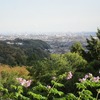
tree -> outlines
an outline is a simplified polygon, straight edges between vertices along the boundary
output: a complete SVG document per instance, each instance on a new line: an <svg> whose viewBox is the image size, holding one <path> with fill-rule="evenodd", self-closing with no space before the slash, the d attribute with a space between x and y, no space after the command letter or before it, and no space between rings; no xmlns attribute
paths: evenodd
<svg viewBox="0 0 100 100"><path fill-rule="evenodd" d="M84 48L83 48L81 43L79 42L74 43L71 47L71 50L69 51L77 53L82 56L84 51Z"/></svg>
<svg viewBox="0 0 100 100"><path fill-rule="evenodd" d="M87 63L88 62L84 59L83 59L82 55L81 57L78 53L67 53L63 55L63 57L65 60L66 61L67 61L69 66L75 71L78 70L82 70L86 67Z"/></svg>
<svg viewBox="0 0 100 100"><path fill-rule="evenodd" d="M96 29L99 31L96 33L99 40L100 40L100 29Z"/></svg>
<svg viewBox="0 0 100 100"><path fill-rule="evenodd" d="M87 39L87 46L86 47L88 51L87 53L89 58L91 59L89 60L100 60L100 30L98 28L98 32L95 34L98 36L95 37L91 36L90 39Z"/></svg>

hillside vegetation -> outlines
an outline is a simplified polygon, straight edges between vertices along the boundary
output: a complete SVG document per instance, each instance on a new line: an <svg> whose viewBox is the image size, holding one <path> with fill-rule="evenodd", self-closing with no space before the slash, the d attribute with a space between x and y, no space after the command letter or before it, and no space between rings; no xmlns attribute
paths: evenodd
<svg viewBox="0 0 100 100"><path fill-rule="evenodd" d="M8 64L12 66L4 65L0 64L0 100L99 100L100 98L100 76L99 78L100 72L100 31L98 28L96 35L98 36L94 38L91 35L90 39L87 39L87 45L85 49L82 46L80 42L78 42L72 45L71 48L70 52L62 54L51 54L47 51L49 47L45 42L38 40L25 40L17 39L12 41L10 40L5 41L1 41L0 46L0 59L1 63ZM21 65L28 65L26 66L22 66L21 68ZM15 66L11 67L13 66L11 65L17 65Z"/></svg>
<svg viewBox="0 0 100 100"><path fill-rule="evenodd" d="M32 63L33 61L42 59L46 57L48 57L49 53L47 50L51 47L49 45L43 41L39 40L28 40L17 39L13 40L10 40L0 41L0 63L7 64L12 66L17 65L31 65L31 61Z"/></svg>

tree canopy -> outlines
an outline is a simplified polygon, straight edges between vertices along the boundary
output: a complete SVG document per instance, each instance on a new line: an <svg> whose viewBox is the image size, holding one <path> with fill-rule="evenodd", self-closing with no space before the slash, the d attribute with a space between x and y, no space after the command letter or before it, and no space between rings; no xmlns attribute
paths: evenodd
<svg viewBox="0 0 100 100"><path fill-rule="evenodd" d="M47 50L51 47L45 42L40 40L28 40L16 39L14 40L10 40L0 41L0 63L11 65L13 66L14 65L31 65L32 63L33 62L37 60L39 60L49 56L49 51Z"/></svg>
<svg viewBox="0 0 100 100"><path fill-rule="evenodd" d="M98 36L95 37L91 36L90 39L87 39L87 46L86 47L88 51L87 53L89 58L90 56L90 60L100 60L100 31L99 28L96 34Z"/></svg>

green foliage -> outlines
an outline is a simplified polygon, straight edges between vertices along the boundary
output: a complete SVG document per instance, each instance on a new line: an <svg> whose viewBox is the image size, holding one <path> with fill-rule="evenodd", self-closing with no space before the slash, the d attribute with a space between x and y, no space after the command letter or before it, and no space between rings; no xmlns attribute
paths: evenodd
<svg viewBox="0 0 100 100"><path fill-rule="evenodd" d="M53 100L66 100L68 98L64 97L60 97L62 98L53 98Z"/></svg>
<svg viewBox="0 0 100 100"><path fill-rule="evenodd" d="M68 93L66 97L66 100L78 100L78 96L77 98L74 94L71 93Z"/></svg>
<svg viewBox="0 0 100 100"><path fill-rule="evenodd" d="M64 85L53 80L50 82L56 87L63 87Z"/></svg>
<svg viewBox="0 0 100 100"><path fill-rule="evenodd" d="M50 85L47 86L39 82L37 82L37 84L30 88L27 88L23 86L19 85L9 85L10 89L9 90L6 88L2 86L0 88L0 94L1 98L0 99L3 100L1 99L6 99L23 100L33 100L31 99L38 100L98 100L100 92L100 88L99 90L100 84L100 80L99 76L95 77L91 74L85 75L86 76L82 79L79 80L82 82L76 83L77 90L77 94L76 95L72 93L67 93L67 94L60 88L65 87L63 83L62 85L62 80L65 79L65 78L67 74L65 73L61 75L60 75L52 80L51 81ZM95 92L93 91L94 89L97 95L92 94Z"/></svg>
<svg viewBox="0 0 100 100"><path fill-rule="evenodd" d="M85 70L86 73L90 73L89 72L96 76L97 75L99 74L97 73L100 73L99 69L100 71L100 61L96 60L92 60L94 61L90 62Z"/></svg>
<svg viewBox="0 0 100 100"><path fill-rule="evenodd" d="M48 49L51 47L46 43L44 41L38 40L28 40L16 39L14 40L10 40L0 41L0 63L7 64L12 66L17 65L21 66L22 65L32 65L35 61L40 60L46 57L46 59L49 55Z"/></svg>
<svg viewBox="0 0 100 100"><path fill-rule="evenodd" d="M98 28L97 37L95 38L91 36L91 38L89 39L87 39L87 46L86 46L88 50L88 54L87 52L88 56L88 58L91 62L91 60L100 60L100 30Z"/></svg>
<svg viewBox="0 0 100 100"><path fill-rule="evenodd" d="M71 93L67 94L67 96L69 99L67 100L98 100L98 97L100 92L98 88L100 87L100 83L99 76L95 77L92 76L92 74L88 74L90 75L86 75L83 79L82 78L80 83L76 83L76 84L78 91L77 90L78 96L75 96L75 95ZM97 95L92 94L94 93L94 92L95 89ZM73 99L70 99L72 95Z"/></svg>
<svg viewBox="0 0 100 100"><path fill-rule="evenodd" d="M33 100L35 98L37 100L49 100L47 99L56 100L54 98L58 99L55 97L59 97L59 98L63 96L64 94L65 93L58 89L65 86L61 83L60 83L59 79L60 80L62 79L60 78L61 76L60 74L60 77L56 78L58 79L51 80L51 84L50 82L51 86L49 85L46 86L42 84L39 82L38 82L36 86L32 88L32 90L27 93L32 96ZM65 75L62 75L63 79L64 77L63 76Z"/></svg>
<svg viewBox="0 0 100 100"><path fill-rule="evenodd" d="M51 88L49 92L51 94L55 94L53 95L59 94L57 95L62 96L64 93L61 91L59 91L55 88Z"/></svg>
<svg viewBox="0 0 100 100"><path fill-rule="evenodd" d="M1 87L0 86L0 91L5 92L3 93L8 93L8 89Z"/></svg>
<svg viewBox="0 0 100 100"><path fill-rule="evenodd" d="M71 50L69 51L77 53L82 56L84 52L84 48L83 48L81 43L79 42L74 43L71 47Z"/></svg>
<svg viewBox="0 0 100 100"><path fill-rule="evenodd" d="M20 77L27 78L25 79L30 78L28 70L24 67L17 67L17 66L12 68L12 67L6 65L2 65L1 67L0 65L0 86L2 86L8 89L9 90L10 90L10 86L13 82L13 85L18 85L17 81L16 83L16 78Z"/></svg>
<svg viewBox="0 0 100 100"><path fill-rule="evenodd" d="M96 34L99 40L100 40L100 29L97 29L97 33Z"/></svg>
<svg viewBox="0 0 100 100"><path fill-rule="evenodd" d="M82 58L79 54L75 53L67 53L63 55L63 58L67 61L69 66L72 67L72 68L75 72L75 70L80 70L85 68L87 64L87 61Z"/></svg>
<svg viewBox="0 0 100 100"><path fill-rule="evenodd" d="M29 95L32 96L33 99L40 100L47 100L47 98L39 94L36 94L32 92L28 92Z"/></svg>
<svg viewBox="0 0 100 100"><path fill-rule="evenodd" d="M49 83L51 78L54 76L59 76L61 73L61 75L66 72L72 71L74 73L76 71L83 70L87 64L87 63L81 56L76 53L67 53L65 54L52 54L50 57L50 59L46 59L39 61L35 62L35 64L31 67L28 68L28 69L31 74L31 75L35 81L39 81L47 83Z"/></svg>
<svg viewBox="0 0 100 100"><path fill-rule="evenodd" d="M18 39L12 40L0 41L0 59L1 63L5 63L13 65L28 65L31 67L27 67L28 71L27 72L26 67L1 67L0 65L0 100L99 100L100 96L100 77L98 76L97 76L99 72L100 48L100 31L98 28L97 37L98 38L93 38L91 35L91 40L87 39L88 44L87 49L88 47L88 52L86 53L86 57L90 55L89 59L92 61L88 64L86 60L82 57L83 55L83 50L84 52L82 45L79 43L75 43L72 47L71 49L72 53L71 52L63 54L53 54L49 55L47 51L44 50L49 48L49 47L45 42L38 40L24 40ZM94 73L95 77L91 74L90 73L86 75L85 74L85 73L90 72ZM6 42L15 43L13 44L7 44ZM25 81L31 78L33 80L29 81ZM24 45L19 45L19 43L21 43ZM84 74L85 76L86 77L82 78ZM5 58L7 58L6 62Z"/></svg>
<svg viewBox="0 0 100 100"><path fill-rule="evenodd" d="M2 43L0 40L0 56L1 60L0 58L0 63L11 65L13 66L14 65L19 65L23 64L24 66L25 62L26 56L25 56L23 51L20 49L13 46L11 46L5 43ZM5 59L6 59L6 60L5 61Z"/></svg>

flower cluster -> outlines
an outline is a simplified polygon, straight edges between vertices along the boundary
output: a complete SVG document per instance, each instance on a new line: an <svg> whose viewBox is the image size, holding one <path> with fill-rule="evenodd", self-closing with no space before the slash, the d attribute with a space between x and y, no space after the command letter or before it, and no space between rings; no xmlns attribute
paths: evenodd
<svg viewBox="0 0 100 100"><path fill-rule="evenodd" d="M73 77L71 70L70 73L69 71L66 79L68 80L72 78L72 75Z"/></svg>
<svg viewBox="0 0 100 100"><path fill-rule="evenodd" d="M21 78L16 78L16 79L22 86L29 87L31 84L32 80L28 80L26 81L25 79Z"/></svg>
<svg viewBox="0 0 100 100"><path fill-rule="evenodd" d="M99 82L100 78L98 75L97 77L93 77L92 81L97 82Z"/></svg>
<svg viewBox="0 0 100 100"><path fill-rule="evenodd" d="M99 82L100 78L99 76L95 77L92 77L94 76L90 73L88 74L86 74L84 78L78 80L81 82L83 82L87 80L88 79L89 79L93 82Z"/></svg>

